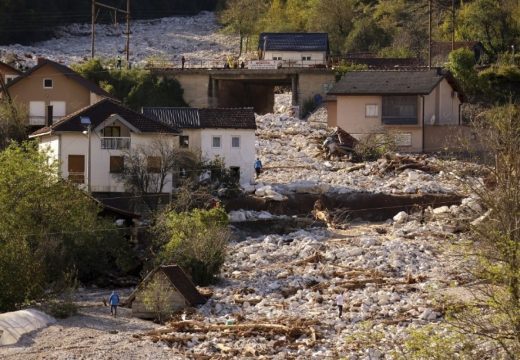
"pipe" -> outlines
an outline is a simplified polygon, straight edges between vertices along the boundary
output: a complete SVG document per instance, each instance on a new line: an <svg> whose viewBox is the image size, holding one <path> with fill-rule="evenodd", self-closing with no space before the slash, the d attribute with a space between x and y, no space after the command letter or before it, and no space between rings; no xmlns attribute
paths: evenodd
<svg viewBox="0 0 520 360"><path fill-rule="evenodd" d="M424 147L425 137L425 125L424 121L425 113L425 96L423 95L421 95L422 99L422 150L423 154L425 149Z"/></svg>

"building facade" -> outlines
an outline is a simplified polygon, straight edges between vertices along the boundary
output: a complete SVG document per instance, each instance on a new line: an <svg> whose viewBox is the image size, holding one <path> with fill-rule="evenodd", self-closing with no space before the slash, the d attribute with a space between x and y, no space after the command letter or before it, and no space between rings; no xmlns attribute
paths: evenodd
<svg viewBox="0 0 520 360"><path fill-rule="evenodd" d="M327 33L261 33L259 39L258 51L260 60L278 61L282 67L319 67L327 65L329 54L329 42Z"/></svg>

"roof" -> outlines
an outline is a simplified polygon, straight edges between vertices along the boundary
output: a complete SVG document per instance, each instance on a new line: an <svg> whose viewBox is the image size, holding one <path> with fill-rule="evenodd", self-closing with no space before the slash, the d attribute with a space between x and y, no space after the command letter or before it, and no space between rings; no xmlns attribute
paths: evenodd
<svg viewBox="0 0 520 360"><path fill-rule="evenodd" d="M205 303L206 302L206 298L202 296L180 266L176 265L168 265L166 266L160 266L151 271L143 280L135 290L129 296L124 303L128 304L132 303L136 296L138 291L142 289L143 285L147 283L158 271L162 271L166 276L170 282L186 300L189 303L193 306Z"/></svg>
<svg viewBox="0 0 520 360"><path fill-rule="evenodd" d="M256 130L256 122L253 108L224 108L208 109L186 108L162 107L148 107L142 109L144 115L157 120L165 124L182 129L226 128L235 129L249 129Z"/></svg>
<svg viewBox="0 0 520 360"><path fill-rule="evenodd" d="M343 77L328 93L330 95L425 95L430 94L440 81L445 78L449 81L451 86L460 93L460 90L455 80L448 72L443 72L436 69L432 70L410 71L355 71L346 73Z"/></svg>
<svg viewBox="0 0 520 360"><path fill-rule="evenodd" d="M13 72L19 75L22 75L23 73L14 67L8 64L1 61L0 62L0 69L1 67L5 67L7 68Z"/></svg>
<svg viewBox="0 0 520 360"><path fill-rule="evenodd" d="M121 117L131 125L141 132L158 133L179 133L179 130L171 126L166 125L158 121L136 112L109 98L103 100L79 110L64 117L49 127L42 128L32 133L30 137L34 137L52 132L81 132L85 130L85 126L81 124L81 117L90 117L92 128L95 128L103 123L106 119L115 114Z"/></svg>
<svg viewBox="0 0 520 360"><path fill-rule="evenodd" d="M87 89L91 92L101 96L111 98L113 96L101 88L99 86L83 77L78 73L66 66L47 59L39 59L38 64L29 70L19 77L15 79L8 84L7 88L12 87L12 86L30 76L41 68L47 65L54 67L58 72L64 75L70 79L76 82Z"/></svg>
<svg viewBox="0 0 520 360"><path fill-rule="evenodd" d="M259 43L258 47L260 50L273 51L308 51L329 52L329 48L328 33L261 33L259 39ZM267 41L263 42L267 37Z"/></svg>

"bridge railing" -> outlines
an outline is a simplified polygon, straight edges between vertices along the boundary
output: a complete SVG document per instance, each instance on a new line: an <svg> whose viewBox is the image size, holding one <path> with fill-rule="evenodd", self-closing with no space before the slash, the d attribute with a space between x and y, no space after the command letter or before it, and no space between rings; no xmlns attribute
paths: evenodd
<svg viewBox="0 0 520 360"><path fill-rule="evenodd" d="M207 61L185 60L184 66L181 61L151 60L146 63L145 68L166 69L220 69L224 70L231 69L249 69L249 62L244 62L242 67L242 63L234 64L231 66L226 66L226 61ZM292 60L282 60L277 62L279 63L278 68L322 68L324 69L336 65L336 61L312 60L304 60L300 61Z"/></svg>

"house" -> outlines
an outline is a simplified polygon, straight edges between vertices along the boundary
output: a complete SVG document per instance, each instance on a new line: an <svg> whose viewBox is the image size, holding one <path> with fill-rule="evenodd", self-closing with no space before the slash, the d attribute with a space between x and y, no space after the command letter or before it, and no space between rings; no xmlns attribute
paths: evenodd
<svg viewBox="0 0 520 360"><path fill-rule="evenodd" d="M170 314L178 310L191 306L197 306L206 302L206 298L201 295L188 277L179 265L171 265L167 266L162 266L158 267L148 274L131 295L124 301L124 305L131 307L133 316L146 319L156 318L157 313L146 306L144 301L147 285L153 281L159 288L153 290L157 292L158 299L162 303L161 312L165 314Z"/></svg>
<svg viewBox="0 0 520 360"><path fill-rule="evenodd" d="M11 81L7 86L10 97L17 103L27 107L29 113L27 124L35 128L51 125L45 122L47 118L56 121L62 117L75 112L108 97L112 96L95 84L89 81L68 67L50 60L39 58L38 64L20 76Z"/></svg>
<svg viewBox="0 0 520 360"><path fill-rule="evenodd" d="M328 115L328 126L333 127L340 127L358 139L370 134L394 133L397 144L402 150L416 152L440 150L451 144L446 139L461 129L460 107L463 100L463 95L458 85L450 74L439 69L416 71L366 71L348 72L328 93L327 101Z"/></svg>
<svg viewBox="0 0 520 360"><path fill-rule="evenodd" d="M44 127L32 133L29 137L39 140L39 147L43 150L49 150L52 158L60 162L60 170L62 177L85 187L89 192L98 193L124 192L125 188L117 175L122 172L124 151L151 144L160 137L173 144L177 141L178 130L129 109L114 100L106 98L66 116L49 126ZM147 161L150 172L156 172L162 159L154 157L148 157ZM170 193L172 188L172 174L167 177L163 192Z"/></svg>
<svg viewBox="0 0 520 360"><path fill-rule="evenodd" d="M326 66L329 54L329 42L327 33L261 33L259 37L259 43L258 47L260 60L268 60L281 62L283 67L298 66L308 67L321 66Z"/></svg>
<svg viewBox="0 0 520 360"><path fill-rule="evenodd" d="M188 149L200 153L203 160L211 160L218 156L224 160L226 166L235 171L240 177L240 184L250 183L254 176L253 164L256 158L255 141L256 124L254 110L250 108L219 108L213 109L179 108L149 107L142 109L144 115L181 130L183 134L179 135L179 147Z"/></svg>
<svg viewBox="0 0 520 360"><path fill-rule="evenodd" d="M12 81L16 78L22 75L22 72L15 68L5 63L0 61L0 77L1 79L4 83L6 85Z"/></svg>

